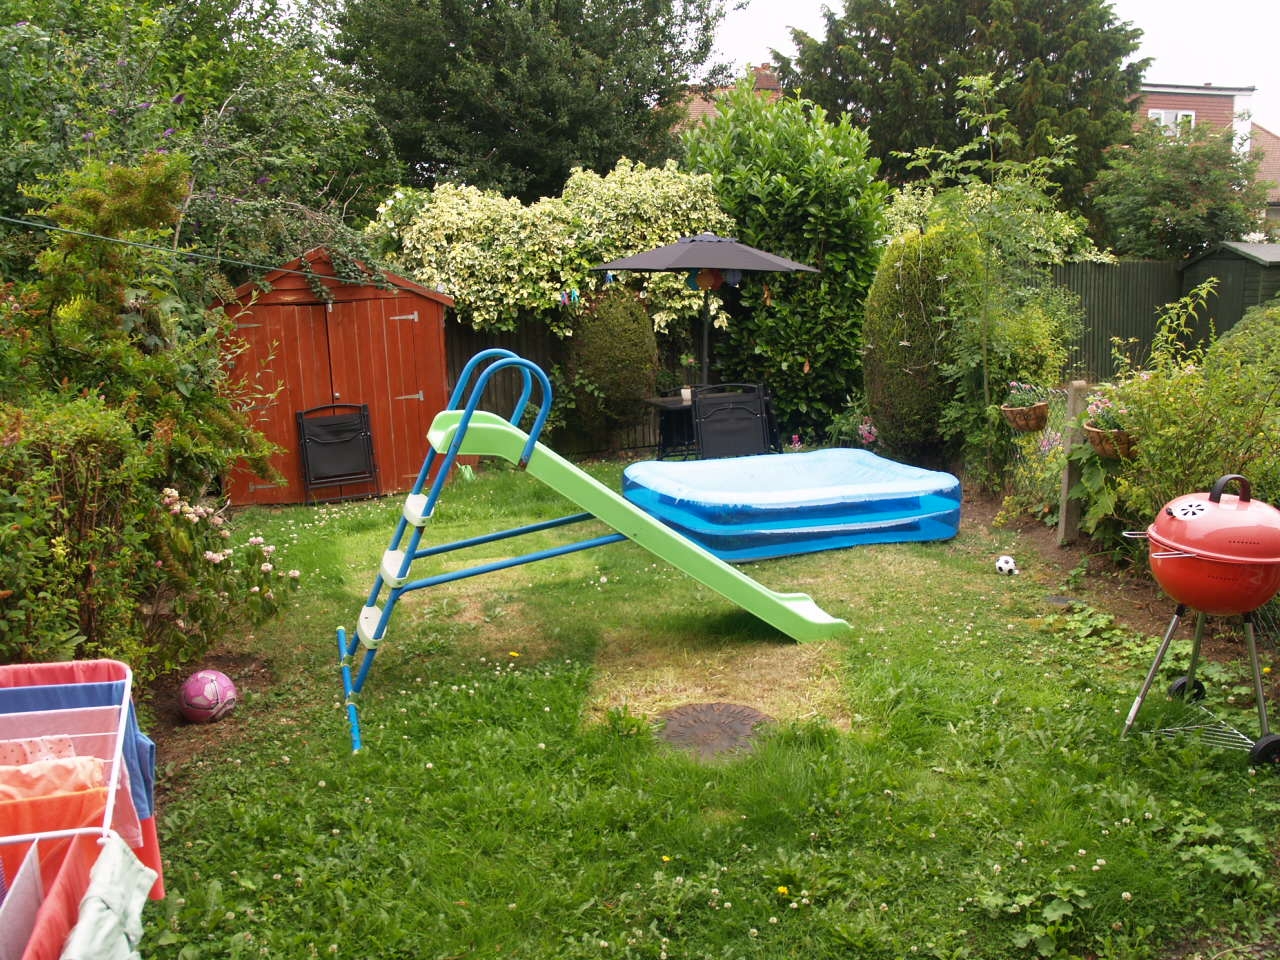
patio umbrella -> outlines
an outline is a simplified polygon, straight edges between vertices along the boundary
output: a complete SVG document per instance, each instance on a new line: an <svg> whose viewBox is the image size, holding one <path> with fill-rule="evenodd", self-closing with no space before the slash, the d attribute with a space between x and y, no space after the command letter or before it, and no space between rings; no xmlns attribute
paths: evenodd
<svg viewBox="0 0 1280 960"><path fill-rule="evenodd" d="M702 233L647 251L594 266L592 270L627 270L649 272L715 270L726 272L819 272L816 268L711 233ZM710 288L704 288L701 368L703 383L707 382L709 362Z"/></svg>

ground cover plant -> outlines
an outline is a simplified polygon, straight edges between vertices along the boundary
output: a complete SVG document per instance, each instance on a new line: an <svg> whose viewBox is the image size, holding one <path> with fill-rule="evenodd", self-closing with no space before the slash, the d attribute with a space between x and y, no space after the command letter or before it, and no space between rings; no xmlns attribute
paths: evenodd
<svg viewBox="0 0 1280 960"><path fill-rule="evenodd" d="M352 756L341 709L333 627L353 622L399 510L393 501L246 512L239 527L279 542L304 575L287 614L223 656L227 670L252 678L237 714L214 727L178 728L162 740L160 805L168 898L147 908L148 957L860 957L1164 957L1199 930L1226 930L1248 938L1279 905L1273 852L1280 783L1272 770L1250 770L1242 754L1149 735L1175 708L1153 695L1131 739L1117 734L1156 642L1086 602L1082 578L1055 579L1024 554L1020 577L997 577L991 563L998 553L1022 554L1017 534L969 524L953 542L868 547L748 565L747 571L773 589L802 590L852 625L846 638L798 647L628 542L412 595L401 604L362 702L366 750ZM488 469L451 487L432 518L431 537L452 538L567 512L567 504L517 471ZM703 764L659 740L652 719L679 703L720 700L749 704L774 717L750 752ZM1228 663L1210 680L1210 702L1250 730L1249 703L1226 704L1224 687L1238 697L1239 669ZM482 547L467 563L507 555L501 544ZM616 484L619 464L591 468Z"/></svg>

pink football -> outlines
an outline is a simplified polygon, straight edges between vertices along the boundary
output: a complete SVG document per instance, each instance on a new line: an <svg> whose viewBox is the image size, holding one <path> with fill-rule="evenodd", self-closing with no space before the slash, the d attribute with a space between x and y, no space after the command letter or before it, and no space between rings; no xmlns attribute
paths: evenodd
<svg viewBox="0 0 1280 960"><path fill-rule="evenodd" d="M237 703L237 691L235 685L225 674L217 670L205 669L191 674L183 683L179 693L180 708L183 715L189 722L204 723L216 721L228 715Z"/></svg>

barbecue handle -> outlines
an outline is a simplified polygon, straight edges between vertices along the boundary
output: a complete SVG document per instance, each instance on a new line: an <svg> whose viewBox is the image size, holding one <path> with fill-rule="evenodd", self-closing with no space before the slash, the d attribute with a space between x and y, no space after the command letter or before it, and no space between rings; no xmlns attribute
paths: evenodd
<svg viewBox="0 0 1280 960"><path fill-rule="evenodd" d="M1219 503L1223 492L1227 484L1234 480L1239 481L1240 494L1238 498L1240 502L1249 502L1251 498L1251 488L1249 482L1244 476L1235 474L1221 476L1213 485L1208 499L1214 503Z"/></svg>

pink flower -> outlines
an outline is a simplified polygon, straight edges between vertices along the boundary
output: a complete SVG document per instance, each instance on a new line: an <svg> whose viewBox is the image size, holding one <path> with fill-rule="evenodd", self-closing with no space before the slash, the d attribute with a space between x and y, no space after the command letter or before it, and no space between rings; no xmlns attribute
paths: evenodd
<svg viewBox="0 0 1280 960"><path fill-rule="evenodd" d="M268 562L264 562L260 567L261 572L265 573L269 573L274 569L272 564Z"/></svg>
<svg viewBox="0 0 1280 960"><path fill-rule="evenodd" d="M878 432L869 417L865 417L862 422L858 427L858 433L861 440L864 444L869 445L874 444L878 438Z"/></svg>

